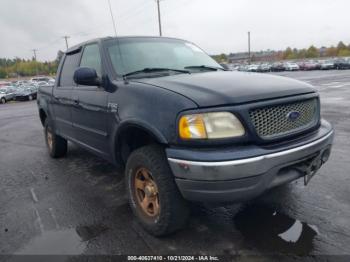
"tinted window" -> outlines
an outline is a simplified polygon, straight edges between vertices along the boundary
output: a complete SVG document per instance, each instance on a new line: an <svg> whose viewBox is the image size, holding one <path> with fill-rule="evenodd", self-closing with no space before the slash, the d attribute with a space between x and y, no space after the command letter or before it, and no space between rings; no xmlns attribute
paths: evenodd
<svg viewBox="0 0 350 262"><path fill-rule="evenodd" d="M66 56L65 59L62 70L60 80L60 86L73 86L74 84L73 76L74 74L75 69L77 68L79 64L80 52L79 53L71 54Z"/></svg>
<svg viewBox="0 0 350 262"><path fill-rule="evenodd" d="M101 76L101 60L99 48L97 44L93 44L85 47L81 61L80 66L81 67L85 67L94 68L99 76L100 74Z"/></svg>

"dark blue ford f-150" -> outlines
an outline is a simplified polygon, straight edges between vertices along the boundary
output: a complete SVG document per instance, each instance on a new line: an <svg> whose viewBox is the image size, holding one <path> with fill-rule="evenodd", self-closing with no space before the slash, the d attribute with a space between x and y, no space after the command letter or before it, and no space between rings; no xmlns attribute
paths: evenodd
<svg viewBox="0 0 350 262"><path fill-rule="evenodd" d="M73 142L116 165L124 167L127 192L133 212L146 230L155 235L164 235L175 231L184 225L188 216L188 201L223 204L252 199L271 188L301 178L307 182L329 158L333 137L333 130L330 124L320 117L320 102L318 93L309 84L286 78L263 74L235 72L227 71L193 43L177 39L152 37L121 37L92 40L69 49L61 60L55 87L40 87L38 102L40 118L44 128L49 153L53 158L63 157L67 151L67 141Z"/></svg>

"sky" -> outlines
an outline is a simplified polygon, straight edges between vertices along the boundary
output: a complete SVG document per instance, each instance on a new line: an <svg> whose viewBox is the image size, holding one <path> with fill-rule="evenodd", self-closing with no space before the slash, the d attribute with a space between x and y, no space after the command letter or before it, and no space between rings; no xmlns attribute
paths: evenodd
<svg viewBox="0 0 350 262"><path fill-rule="evenodd" d="M303 48L313 45L317 47L335 45L341 40L350 45L350 0L160 0L163 36L182 38L194 42L210 54L214 54L247 51L247 32L251 31L251 47L253 51L268 50L281 50L289 47ZM70 46L93 38L107 36L114 36L113 24L108 6L108 0L0 0L0 57L15 58L31 58L33 54L32 49L37 49L37 59L41 61L55 59L58 51L66 49L63 35L71 36L68 40ZM158 36L157 4L155 0L110 0L119 36L132 35Z"/></svg>

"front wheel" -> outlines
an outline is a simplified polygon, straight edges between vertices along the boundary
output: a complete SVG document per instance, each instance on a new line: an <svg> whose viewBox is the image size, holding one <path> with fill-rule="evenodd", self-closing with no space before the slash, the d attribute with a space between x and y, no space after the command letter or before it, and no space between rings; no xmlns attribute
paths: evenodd
<svg viewBox="0 0 350 262"><path fill-rule="evenodd" d="M67 140L58 135L56 135L52 127L47 119L46 118L45 124L45 128L44 128L46 143L49 153L52 158L59 158L65 156L67 152Z"/></svg>
<svg viewBox="0 0 350 262"><path fill-rule="evenodd" d="M130 203L133 212L145 230L156 236L163 236L174 232L182 228L186 223L189 213L188 205L181 195L177 187L172 173L169 166L162 147L155 145L143 147L134 151L130 156L127 162L126 169L126 181L127 191Z"/></svg>
<svg viewBox="0 0 350 262"><path fill-rule="evenodd" d="M5 98L1 98L1 103L4 104L7 102Z"/></svg>

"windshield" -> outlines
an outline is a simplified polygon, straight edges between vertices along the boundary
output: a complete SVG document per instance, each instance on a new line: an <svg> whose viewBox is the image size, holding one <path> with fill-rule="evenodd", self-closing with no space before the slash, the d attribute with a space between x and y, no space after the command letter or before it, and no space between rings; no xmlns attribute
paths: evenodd
<svg viewBox="0 0 350 262"><path fill-rule="evenodd" d="M22 92L27 91L31 91L31 87L21 87L17 89L19 90L17 91Z"/></svg>
<svg viewBox="0 0 350 262"><path fill-rule="evenodd" d="M189 70L185 67L200 66L206 66L218 68L223 68L202 50L193 44L185 41L165 38L126 38L124 39L109 41L107 46L107 50L114 68L118 75L123 75L147 68L165 68L179 70ZM191 70L199 70L202 68L191 68ZM118 48L118 41L120 45ZM120 55L121 52L122 58Z"/></svg>

